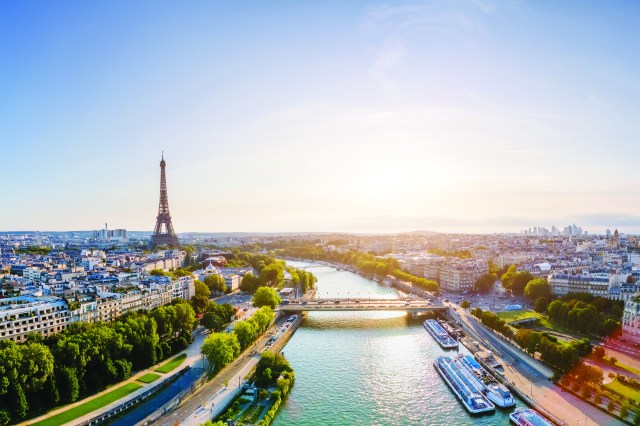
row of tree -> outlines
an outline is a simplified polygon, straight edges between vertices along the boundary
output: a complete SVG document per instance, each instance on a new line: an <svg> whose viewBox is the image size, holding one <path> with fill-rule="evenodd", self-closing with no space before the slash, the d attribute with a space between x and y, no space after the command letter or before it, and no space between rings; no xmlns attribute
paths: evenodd
<svg viewBox="0 0 640 426"><path fill-rule="evenodd" d="M615 302L602 298L593 298L591 295L591 303L584 301L590 299L580 295L570 295L562 299L557 299L551 302L546 309L550 320L556 323L561 324L579 333L587 333L602 336L618 336L621 332L621 325L620 320L622 313L622 308Z"/></svg>
<svg viewBox="0 0 640 426"><path fill-rule="evenodd" d="M540 359L546 364L553 368L565 373L571 370L579 360L581 356L586 356L591 352L592 348L588 339L575 340L568 343L563 343L544 332L537 332L529 329L521 328L515 334L514 341L523 349L533 357L537 351L540 355Z"/></svg>
<svg viewBox="0 0 640 426"><path fill-rule="evenodd" d="M484 325L493 330L504 335L505 337L510 338L514 338L514 333L512 328L508 326L506 322L491 311L484 311L479 308L475 308L471 310L471 314L481 320Z"/></svg>
<svg viewBox="0 0 640 426"><path fill-rule="evenodd" d="M237 310L231 304L218 304L209 300L203 310L203 314L200 320L201 325L211 331L221 331L227 324L231 322Z"/></svg>
<svg viewBox="0 0 640 426"><path fill-rule="evenodd" d="M253 293L261 286L269 286L273 287L279 285L284 279L284 272L287 264L282 260L278 260L274 256L267 254L257 254L241 252L235 254L235 262L253 267L258 273L257 277L252 273L248 273L244 275L240 285L240 290Z"/></svg>
<svg viewBox="0 0 640 426"><path fill-rule="evenodd" d="M501 275L502 284L505 289L510 290L513 294L522 295L524 292L526 286L533 278L530 272L523 271L517 272L517 265L511 265L506 272Z"/></svg>
<svg viewBox="0 0 640 426"><path fill-rule="evenodd" d="M304 269L288 268L287 269L291 277L292 282L295 286L299 287L303 294L312 289L317 281L317 278L310 272L304 270Z"/></svg>
<svg viewBox="0 0 640 426"><path fill-rule="evenodd" d="M178 299L170 305L157 308L150 312L144 311L131 312L110 323L74 323L61 332L45 338L38 334L30 334L24 344L6 340L0 341L0 421L18 422L30 414L34 414L53 407L61 403L70 403L82 396L88 395L129 377L131 371L146 368L185 348L192 340L191 333L196 323L195 312L189 303Z"/></svg>
<svg viewBox="0 0 640 426"><path fill-rule="evenodd" d="M399 269L397 269L391 274L396 278L402 281L406 281L411 283L416 286L424 290L434 293L439 293L439 286L437 282L421 277L416 276L402 271Z"/></svg>
<svg viewBox="0 0 640 426"><path fill-rule="evenodd" d="M245 349L251 345L256 339L260 335L266 331L274 318L274 313L272 309L268 307L262 307L254 313L252 317L247 320L237 322L232 333L216 332L209 335L204 341L200 352L207 358L210 368L210 374L214 375L231 362Z"/></svg>
<svg viewBox="0 0 640 426"><path fill-rule="evenodd" d="M319 260L351 265L355 266L358 270L365 274L383 277L390 275L400 280L409 282L424 290L436 293L439 293L439 285L434 281L405 272L400 270L397 260L392 258L381 258L369 253L365 253L353 250L345 252L329 251L324 251L323 247L303 245L305 246L295 246L285 245L285 247L276 251L284 256L313 260Z"/></svg>

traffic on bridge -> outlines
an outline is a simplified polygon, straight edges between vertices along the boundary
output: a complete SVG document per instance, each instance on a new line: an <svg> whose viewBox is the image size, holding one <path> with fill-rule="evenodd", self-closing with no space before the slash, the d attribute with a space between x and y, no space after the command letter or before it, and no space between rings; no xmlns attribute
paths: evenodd
<svg viewBox="0 0 640 426"><path fill-rule="evenodd" d="M282 305L282 310L291 312L314 311L382 311L395 310L411 312L438 311L442 311L449 308L441 303L433 303L427 300L397 299L360 299L332 298L330 299L302 300L289 302Z"/></svg>

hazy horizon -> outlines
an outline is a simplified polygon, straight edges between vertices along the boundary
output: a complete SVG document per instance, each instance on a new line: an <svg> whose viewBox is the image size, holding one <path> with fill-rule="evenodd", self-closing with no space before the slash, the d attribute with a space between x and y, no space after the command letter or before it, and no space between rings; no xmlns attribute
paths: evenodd
<svg viewBox="0 0 640 426"><path fill-rule="evenodd" d="M418 230L463 233L516 233L528 227L577 224L593 234L616 228L625 233L640 233L636 158L640 155L640 68L637 56L636 20L640 6L630 2L613 6L596 2L551 2L472 0L450 1L435 0L386 3L373 1L234 4L198 1L176 4L152 2L5 2L0 5L0 135L2 142L5 205L0 230L54 230L114 228L153 230L158 206L160 154L164 149L170 208L176 232L317 232L392 233Z"/></svg>

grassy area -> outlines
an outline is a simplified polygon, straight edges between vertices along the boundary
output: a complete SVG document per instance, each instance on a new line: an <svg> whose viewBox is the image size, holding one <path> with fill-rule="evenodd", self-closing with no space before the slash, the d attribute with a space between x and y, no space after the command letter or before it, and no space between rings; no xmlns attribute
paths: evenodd
<svg viewBox="0 0 640 426"><path fill-rule="evenodd" d="M145 383L150 383L160 378L161 376L157 374L153 373L148 373L136 379L139 381Z"/></svg>
<svg viewBox="0 0 640 426"><path fill-rule="evenodd" d="M33 424L32 426L55 426L65 424L105 406L143 387L136 383L128 383L111 391L99 397L65 411Z"/></svg>
<svg viewBox="0 0 640 426"><path fill-rule="evenodd" d="M633 374L640 375L640 370L629 365L623 363L619 361L618 360L615 364L616 367L623 369ZM605 356L602 360L609 364L611 363L610 358L609 356Z"/></svg>
<svg viewBox="0 0 640 426"><path fill-rule="evenodd" d="M543 327L553 330L558 328L550 323L546 317L539 313L533 311L523 310L516 310L512 311L499 312L495 315L504 320L508 323L519 320L530 318L536 318L539 320L539 324Z"/></svg>
<svg viewBox="0 0 640 426"><path fill-rule="evenodd" d="M182 354L178 356L167 362L163 365L157 369L155 371L163 373L168 373L176 368L183 363L186 358L186 354Z"/></svg>
<svg viewBox="0 0 640 426"><path fill-rule="evenodd" d="M506 311L498 312L496 315L500 318L508 322L510 322L527 318L538 317L538 316L535 312L522 310L515 310L511 311Z"/></svg>
<svg viewBox="0 0 640 426"><path fill-rule="evenodd" d="M626 385L618 380L615 380L603 386L622 395L632 400L640 401L640 390L631 387Z"/></svg>

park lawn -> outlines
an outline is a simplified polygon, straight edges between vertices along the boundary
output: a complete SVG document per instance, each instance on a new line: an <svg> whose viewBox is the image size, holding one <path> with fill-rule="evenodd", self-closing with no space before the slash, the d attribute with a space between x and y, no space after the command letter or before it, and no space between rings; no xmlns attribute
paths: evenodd
<svg viewBox="0 0 640 426"><path fill-rule="evenodd" d="M629 372L636 375L640 375L640 370L629 365L619 362L621 361L616 361L615 366L616 366ZM610 357L606 355L603 359L603 361L610 364Z"/></svg>
<svg viewBox="0 0 640 426"><path fill-rule="evenodd" d="M135 380L148 384L160 378L161 376L157 374L153 373L147 373L140 377Z"/></svg>
<svg viewBox="0 0 640 426"><path fill-rule="evenodd" d="M128 383L111 391L99 397L65 411L36 423L32 424L32 426L55 426L65 424L94 411L122 398L131 393L143 387L136 383Z"/></svg>
<svg viewBox="0 0 640 426"><path fill-rule="evenodd" d="M167 362L163 365L155 370L155 371L163 373L168 373L176 368L183 363L186 358L186 354L182 354L178 356Z"/></svg>
<svg viewBox="0 0 640 426"><path fill-rule="evenodd" d="M615 365L618 367L630 372L636 375L640 375L640 370L626 364L617 361Z"/></svg>
<svg viewBox="0 0 640 426"><path fill-rule="evenodd" d="M528 318L537 318L541 326L552 330L556 330L557 328L549 322L547 318L541 314L533 311L516 310L514 311L510 311L498 312L496 315L500 318L506 321L507 323Z"/></svg>
<svg viewBox="0 0 640 426"><path fill-rule="evenodd" d="M511 322L528 318L539 318L539 314L535 312L522 310L514 310L512 311L506 311L498 312L496 315L507 322Z"/></svg>
<svg viewBox="0 0 640 426"><path fill-rule="evenodd" d="M618 380L615 380L603 386L611 390L612 390L632 400L636 401L640 401L640 390L631 387L626 385Z"/></svg>

